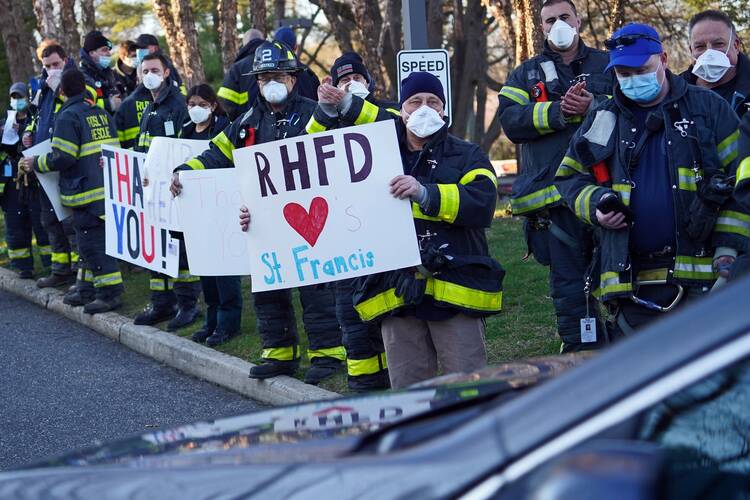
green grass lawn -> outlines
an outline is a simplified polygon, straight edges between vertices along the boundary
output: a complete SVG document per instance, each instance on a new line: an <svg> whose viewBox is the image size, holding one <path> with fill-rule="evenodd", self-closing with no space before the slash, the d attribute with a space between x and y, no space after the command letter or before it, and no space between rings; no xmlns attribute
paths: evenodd
<svg viewBox="0 0 750 500"><path fill-rule="evenodd" d="M521 220L498 216L487 234L492 255L501 262L506 271L504 286L504 305L502 314L488 318L486 336L490 363L499 363L528 357L552 354L558 352L560 343L556 334L554 313L548 293L548 270L531 259L526 263L522 259L526 252ZM243 278L243 295L246 299L243 306L242 335L219 347L220 351L254 362L259 361L261 346L255 327L255 318L251 301L249 278ZM148 302L149 292L148 287L149 273L143 270L129 269L124 272L125 287L123 314L133 318ZM345 375L342 373L324 385L325 388L339 392L346 391ZM0 265L7 265L7 256L3 253L4 233L4 221L0 226L0 260ZM177 333L183 337L188 337L202 325L198 323ZM297 313L298 331L303 332L299 300L295 299ZM301 343L306 347L306 340L303 333ZM165 328L165 323L156 326ZM42 274L37 263L38 274ZM305 358L303 365L308 364Z"/></svg>

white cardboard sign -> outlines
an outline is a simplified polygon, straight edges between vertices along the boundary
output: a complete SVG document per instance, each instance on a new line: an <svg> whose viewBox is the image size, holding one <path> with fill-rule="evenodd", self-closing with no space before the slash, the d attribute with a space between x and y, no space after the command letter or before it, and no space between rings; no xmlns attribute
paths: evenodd
<svg viewBox="0 0 750 500"><path fill-rule="evenodd" d="M179 139L167 137L155 137L152 141L146 156L144 179L148 179L147 186L144 186L146 209L150 218L157 222L158 226L177 231L181 231L181 219L178 204L172 196L169 190L174 169L186 161L200 154L208 148L209 140L197 140Z"/></svg>
<svg viewBox="0 0 750 500"><path fill-rule="evenodd" d="M246 204L240 191L237 170L232 168L180 172L180 181L183 187L178 201L189 266L192 274L202 276L251 275L247 235L241 231L239 224L239 208Z"/></svg>
<svg viewBox="0 0 750 500"><path fill-rule="evenodd" d="M59 180L60 176L59 172L51 172L43 173L35 172L35 174L54 209L55 214L60 222L71 216L73 213L72 209L63 205L60 196ZM48 139L23 151L23 155L26 157L40 156L44 154L51 153L51 141Z"/></svg>
<svg viewBox="0 0 750 500"><path fill-rule="evenodd" d="M420 258L410 202L393 198L389 192L389 181L403 172L394 124L391 120L277 141L234 150L235 166L239 174L242 195L248 202L252 219L249 232L249 249L254 291L281 289L335 281L418 265Z"/></svg>
<svg viewBox="0 0 750 500"><path fill-rule="evenodd" d="M147 155L129 150L104 145L102 151L104 166L106 253L111 256L172 277L178 277L179 245L169 235L169 231L149 217L145 208L142 172Z"/></svg>

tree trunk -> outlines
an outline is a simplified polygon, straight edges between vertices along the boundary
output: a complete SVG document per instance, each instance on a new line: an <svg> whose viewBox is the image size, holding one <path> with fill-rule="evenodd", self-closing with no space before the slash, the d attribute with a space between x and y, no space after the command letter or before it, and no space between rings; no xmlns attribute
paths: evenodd
<svg viewBox="0 0 750 500"><path fill-rule="evenodd" d="M95 10L94 0L80 0L79 3L81 14L81 25L84 35L96 29Z"/></svg>
<svg viewBox="0 0 750 500"><path fill-rule="evenodd" d="M198 45L198 36L195 24L192 6L189 0L171 0L171 9L175 25L178 27L177 32L177 42L184 68L182 75L185 80L188 87L205 82L205 77L204 68L200 51Z"/></svg>
<svg viewBox="0 0 750 500"><path fill-rule="evenodd" d="M476 111L472 137L471 141L477 144L481 144L485 134L485 120L487 97L487 79L479 77L476 83ZM476 48L479 53L476 62L476 75L485 75L488 69L487 56L487 35L479 37L480 46Z"/></svg>
<svg viewBox="0 0 750 500"><path fill-rule="evenodd" d="M347 27L346 23L343 18L339 13L335 0L311 0L312 3L321 7L332 30L336 42L339 48L342 52L353 51L351 32Z"/></svg>
<svg viewBox="0 0 750 500"><path fill-rule="evenodd" d="M351 0L352 11L354 15L355 21L361 33L363 43L360 49L360 55L362 56L364 63L374 80L377 91L382 92L387 91L387 87L384 77L380 58L377 51L379 45L381 26L382 28L382 18L377 0Z"/></svg>
<svg viewBox="0 0 750 500"><path fill-rule="evenodd" d="M400 10L401 4L400 0L386 0L385 11L385 18L381 28L378 46L378 56L385 68L390 84L388 87L383 89L383 97L390 100L394 99L397 93L398 79L398 70L396 64L396 56L401 47L401 31L402 27L401 23Z"/></svg>
<svg viewBox="0 0 750 500"><path fill-rule="evenodd" d="M37 29L43 39L56 39L62 42L60 34L57 28L57 24L54 15L52 1L50 0L33 0L33 8L37 22Z"/></svg>
<svg viewBox="0 0 750 500"><path fill-rule="evenodd" d="M237 0L220 0L217 4L218 21L218 29L220 36L220 52L222 59L224 73L228 72L236 56L238 48L237 33Z"/></svg>
<svg viewBox="0 0 750 500"><path fill-rule="evenodd" d="M466 12L464 13L461 0L454 0L454 51L451 63L452 68L453 114L452 132L459 137L466 137L474 107L475 89L480 79L484 81L486 70L482 70L487 63L482 64L481 59L486 59L486 55L479 50L482 45L482 38L486 36L483 23L486 13L480 0L468 0L466 4Z"/></svg>
<svg viewBox="0 0 750 500"><path fill-rule="evenodd" d="M25 25L24 15L28 6L13 0L0 0L0 8L5 16L5 21L0 24L0 34L5 49L9 72L12 81L27 81L34 73L33 58L30 57L29 49L35 44L30 31Z"/></svg>
<svg viewBox="0 0 750 500"><path fill-rule="evenodd" d="M81 37L77 27L77 23L75 15L75 0L59 0L60 8L60 25L62 28L62 40L65 48L69 54L77 58L79 54L81 46Z"/></svg>
<svg viewBox="0 0 750 500"><path fill-rule="evenodd" d="M251 27L260 30L265 34L268 32L266 22L267 24L267 13L265 0L250 0L250 9Z"/></svg>
<svg viewBox="0 0 750 500"><path fill-rule="evenodd" d="M285 0L274 0L273 4L274 6L274 19L278 27L281 20L285 18L285 12L286 4Z"/></svg>
<svg viewBox="0 0 750 500"><path fill-rule="evenodd" d="M624 19L624 0L610 0L609 30L609 37L618 29L623 25Z"/></svg>
<svg viewBox="0 0 750 500"><path fill-rule="evenodd" d="M153 7L154 13L161 26L164 30L166 39L166 44L168 48L170 57L176 68L181 75L185 75L185 69L181 53L178 49L177 34L178 29L174 21L171 11L170 0L153 0Z"/></svg>
<svg viewBox="0 0 750 500"><path fill-rule="evenodd" d="M427 0L427 35L429 48L438 49L443 47L443 0Z"/></svg>

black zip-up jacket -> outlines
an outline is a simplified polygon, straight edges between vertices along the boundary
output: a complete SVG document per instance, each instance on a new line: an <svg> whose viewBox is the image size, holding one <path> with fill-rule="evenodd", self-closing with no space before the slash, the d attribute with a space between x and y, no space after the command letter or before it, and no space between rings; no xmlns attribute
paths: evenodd
<svg viewBox="0 0 750 500"><path fill-rule="evenodd" d="M96 104L103 109L112 115L116 112L112 107L110 99L111 97L120 95L115 74L110 68L102 68L81 48L80 57L80 70L84 75L89 91L92 95L96 95Z"/></svg>
<svg viewBox="0 0 750 500"><path fill-rule="evenodd" d="M141 120L137 143L134 149L140 152L147 152L154 137L179 137L184 123L188 118L187 108L184 97L178 87L166 81L156 100L150 103L144 111Z"/></svg>
<svg viewBox="0 0 750 500"><path fill-rule="evenodd" d="M227 117L222 115L214 115L210 125L207 129L200 133L200 134L196 132L196 124L189 120L184 124L182 129L181 138L186 139L210 140L224 130L230 123Z"/></svg>
<svg viewBox="0 0 750 500"><path fill-rule="evenodd" d="M230 120L234 120L248 109L257 98L259 90L255 77L251 74L255 50L262 44L264 40L252 40L241 48L233 64L225 76L221 86L217 93L222 105Z"/></svg>
<svg viewBox="0 0 750 500"><path fill-rule="evenodd" d="M142 116L144 112L153 99L150 91L140 84L136 88L121 104L120 108L115 115L115 121L118 137L122 148L132 149L136 146L139 133Z"/></svg>
<svg viewBox="0 0 750 500"><path fill-rule="evenodd" d="M121 65L123 65L122 61L118 59L113 70L116 80L117 87L123 100L127 98L132 93L133 93L138 85L137 76L137 70L135 69L129 74L122 70Z"/></svg>

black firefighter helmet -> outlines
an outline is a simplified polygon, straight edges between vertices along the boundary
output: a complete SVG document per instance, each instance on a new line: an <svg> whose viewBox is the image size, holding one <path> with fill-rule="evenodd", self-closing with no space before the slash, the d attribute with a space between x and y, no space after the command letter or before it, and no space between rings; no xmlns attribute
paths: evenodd
<svg viewBox="0 0 750 500"><path fill-rule="evenodd" d="M255 51L251 74L255 75L268 72L278 72L295 73L300 70L297 59L291 49L281 42L276 41L272 42L266 41L261 44Z"/></svg>

